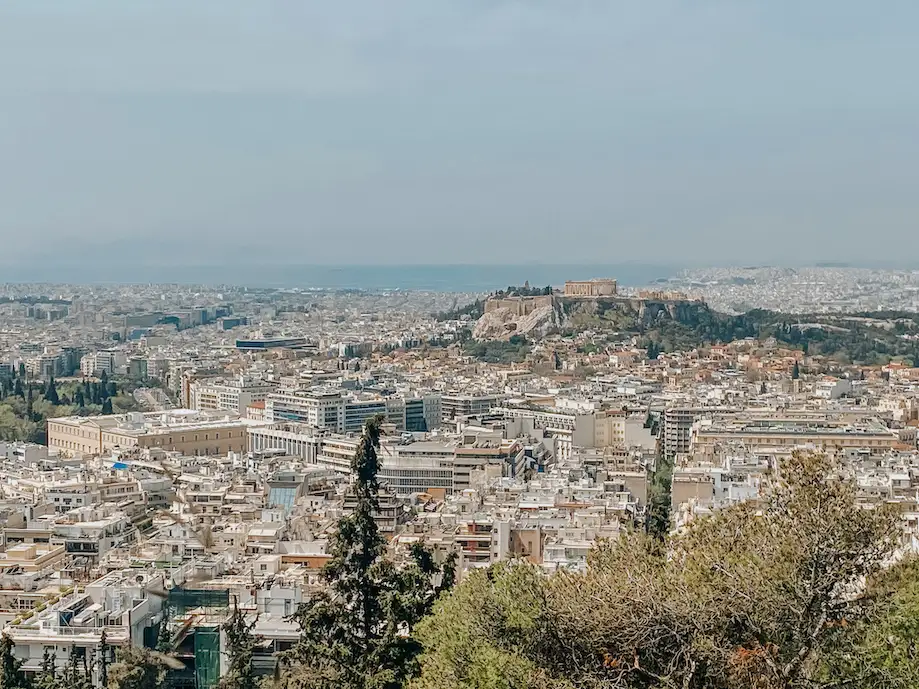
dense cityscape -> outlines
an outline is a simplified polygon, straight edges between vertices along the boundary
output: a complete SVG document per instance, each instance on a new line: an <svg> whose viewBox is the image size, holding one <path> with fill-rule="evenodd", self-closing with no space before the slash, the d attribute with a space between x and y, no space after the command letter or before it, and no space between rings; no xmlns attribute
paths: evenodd
<svg viewBox="0 0 919 689"><path fill-rule="evenodd" d="M872 564L861 564L860 577L885 561L906 558L919 547L919 378L917 305L912 274L832 268L795 272L770 269L694 272L660 285L626 289L612 278L571 280L557 287L507 286L486 294L151 285L5 285L0 296L0 469L3 475L1 622L19 673L57 679L70 673L95 687L119 666L111 649L152 649L130 660L139 668L166 657L161 671L173 687L254 686L317 654L310 614L341 599L332 573L343 566L341 525L371 514L380 554L413 583L404 591L424 613L400 623L403 635L430 613L441 588L475 586L477 571L515 578L513 567L528 567L550 581L565 572L590 578L593 559L631 532L664 544L744 505L769 505L775 480L806 456L821 457L852 490L853 507L896 513L896 532ZM852 330L894 331L906 354L877 342L864 357L823 336L844 326L802 322L795 314L816 311L810 286L820 285L821 303L832 303ZM428 626L419 686L436 683L443 652ZM707 298L769 310L747 322L709 307ZM545 670L523 668L519 686L533 686ZM611 686L632 686L628 677L609 668ZM845 597L829 591L827 601L846 609ZM373 455L369 479L360 463Z"/></svg>
<svg viewBox="0 0 919 689"><path fill-rule="evenodd" d="M0 14L0 689L919 689L919 201L915 181L919 145L918 2L408 0L339 2L222 0L6 0Z"/></svg>

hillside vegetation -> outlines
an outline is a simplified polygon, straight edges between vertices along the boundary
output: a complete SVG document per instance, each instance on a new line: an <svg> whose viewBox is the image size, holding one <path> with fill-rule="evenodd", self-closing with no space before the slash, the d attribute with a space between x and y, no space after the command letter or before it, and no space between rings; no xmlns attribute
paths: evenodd
<svg viewBox="0 0 919 689"><path fill-rule="evenodd" d="M461 320L464 316L474 320L480 319L485 313L485 304L489 298L501 298L511 296L541 296L550 295L554 292L552 286L538 287L525 286L509 286L505 289L496 291L490 295L464 305L459 305L447 311L435 315L436 321Z"/></svg>
<svg viewBox="0 0 919 689"><path fill-rule="evenodd" d="M759 504L741 503L695 521L683 532L660 541L634 532L593 549L586 572L561 571L548 575L528 563L505 563L471 573L416 630L423 649L415 689L577 689L778 689L849 686L902 689L919 687L919 669L914 650L917 604L917 569L912 560L886 571L882 567L897 547L899 526L892 509L860 510L853 484L831 478L836 470L826 456L799 454L785 466L783 482L773 485Z"/></svg>
<svg viewBox="0 0 919 689"><path fill-rule="evenodd" d="M555 297L557 307L547 312L545 322L535 322L531 317L514 320L502 313L483 315L474 332L483 340L509 339L510 335L535 339L551 333L569 336L588 330L624 337L637 335L645 345L653 342L658 350L665 352L689 350L706 344L727 343L743 338L772 339L792 347L804 349L811 355L823 355L849 364L882 365L896 358L919 366L919 314L910 312L877 312L842 314L789 314L763 310L754 310L738 315L730 315L713 310L703 302L691 301L669 302L623 298L613 299L579 300Z"/></svg>

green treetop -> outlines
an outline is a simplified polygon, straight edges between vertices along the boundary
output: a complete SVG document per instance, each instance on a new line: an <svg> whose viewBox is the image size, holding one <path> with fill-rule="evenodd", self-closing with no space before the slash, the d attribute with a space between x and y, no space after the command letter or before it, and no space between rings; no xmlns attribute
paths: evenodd
<svg viewBox="0 0 919 689"><path fill-rule="evenodd" d="M356 506L351 514L341 520L328 548L332 557L322 573L327 587L302 605L292 618L300 624L301 635L297 645L285 656L289 666L283 674L285 680L305 689L399 689L416 670L415 659L420 649L412 633L415 625L429 610L444 584L452 583L452 559L445 568L435 565L424 548L414 549L412 563L401 569L385 556L386 543L377 526L375 516L379 509L378 454L383 417L367 421L351 465Z"/></svg>
<svg viewBox="0 0 919 689"><path fill-rule="evenodd" d="M54 405L58 405L60 403L60 399L53 376L50 379L44 394L43 399Z"/></svg>
<svg viewBox="0 0 919 689"><path fill-rule="evenodd" d="M858 676L827 669L842 649L849 648L866 635L854 631L875 614L876 603L861 593L864 582L877 575L899 546L900 529L896 513L884 506L865 510L852 483L839 479L838 468L823 455L798 454L785 462L759 500L729 506L708 517L699 517L661 544L637 532L594 548L584 573L563 571L547 576L530 564L504 564L471 573L416 630L424 649L420 659L421 673L412 689L520 688L571 689L584 687L618 689L801 689L825 686L864 686L852 679L872 676L863 663ZM914 623L901 624L892 618L893 647L886 651L883 642L873 646L883 662L902 663L911 648ZM919 688L919 675L914 669L904 687ZM909 610L914 598L904 599L902 610Z"/></svg>

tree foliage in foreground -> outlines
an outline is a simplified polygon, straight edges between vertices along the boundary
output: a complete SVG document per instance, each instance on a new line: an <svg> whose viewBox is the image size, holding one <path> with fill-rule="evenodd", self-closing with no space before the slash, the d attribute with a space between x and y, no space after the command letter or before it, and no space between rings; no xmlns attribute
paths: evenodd
<svg viewBox="0 0 919 689"><path fill-rule="evenodd" d="M287 664L277 681L285 686L315 689L397 689L416 673L416 660L420 647L413 634L414 627L432 608L443 587L453 582L453 560L442 566L437 565L428 551L419 545L412 548L412 564L400 568L386 557L386 542L373 518L379 509L378 456L382 417L367 422L357 451L352 461L353 487L357 501L354 512L340 521L336 535L330 540L331 559L322 573L328 586L300 607L293 617L300 625L301 637L285 658Z"/></svg>
<svg viewBox="0 0 919 689"><path fill-rule="evenodd" d="M261 683L260 679L256 676L253 662L254 650L262 638L252 633L258 618L249 619L239 607L238 602L234 599L233 610L226 622L222 626L226 641L226 648L225 653L228 659L228 671L219 681L218 689L257 689Z"/></svg>
<svg viewBox="0 0 919 689"><path fill-rule="evenodd" d="M115 661L108 670L108 689L157 689L162 686L167 670L166 664L158 657L156 653L143 648L130 646L117 649Z"/></svg>
<svg viewBox="0 0 919 689"><path fill-rule="evenodd" d="M896 516L886 508L864 509L857 502L854 486L834 476L835 467L823 455L795 454L760 501L739 504L697 520L661 548L656 541L636 532L594 549L586 573L562 572L547 577L527 564L505 564L471 574L417 629L425 648L415 689L491 688L782 689L854 682L856 686L885 686L881 659L869 655L881 623L913 625L902 631L903 646L884 651L891 665L905 667L900 657L913 652L905 641L916 625L913 618L885 613L878 598L863 583L875 579L898 545L899 528ZM917 606L919 587L914 584L903 605ZM900 687L918 687L914 654L909 682Z"/></svg>
<svg viewBox="0 0 919 689"><path fill-rule="evenodd" d="M4 633L0 638L0 689L24 689L29 686L21 669L22 661L18 660L13 654L14 645L11 638Z"/></svg>
<svg viewBox="0 0 919 689"><path fill-rule="evenodd" d="M844 646L826 662L823 679L830 683L835 678L856 687L872 689L919 689L919 560L911 558L894 566L873 581L868 591L872 606L872 614L855 625Z"/></svg>
<svg viewBox="0 0 919 689"><path fill-rule="evenodd" d="M169 664L178 662L150 650L129 646L119 647L115 653L115 662L111 662L112 647L107 644L103 631L101 644L96 648L90 648L88 653L78 654L76 645L72 647L67 663L59 666L54 652L45 647L40 671L30 678L21 671L22 661L16 658L13 652L14 645L9 636L3 635L0 641L0 689L154 689L162 686Z"/></svg>

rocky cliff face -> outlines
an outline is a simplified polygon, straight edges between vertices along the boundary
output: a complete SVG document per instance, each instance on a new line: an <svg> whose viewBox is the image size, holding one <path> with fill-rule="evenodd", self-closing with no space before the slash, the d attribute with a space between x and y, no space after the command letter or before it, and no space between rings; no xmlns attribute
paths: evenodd
<svg viewBox="0 0 919 689"><path fill-rule="evenodd" d="M477 340L506 340L515 335L521 335L534 339L566 329L590 329L629 332L651 327L663 321L673 321L689 324L697 322L702 312L708 312L708 307L700 302L666 301L656 301L634 298L575 299L555 296L547 304L544 297L530 310L512 302L496 300L487 305L486 312L477 322L473 331L473 337Z"/></svg>
<svg viewBox="0 0 919 689"><path fill-rule="evenodd" d="M473 337L477 340L506 340L515 335L522 335L532 339L537 339L557 330L564 325L564 313L559 300L552 298L546 300L524 315L514 308L502 306L488 308L485 313L477 322L473 331Z"/></svg>

